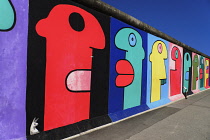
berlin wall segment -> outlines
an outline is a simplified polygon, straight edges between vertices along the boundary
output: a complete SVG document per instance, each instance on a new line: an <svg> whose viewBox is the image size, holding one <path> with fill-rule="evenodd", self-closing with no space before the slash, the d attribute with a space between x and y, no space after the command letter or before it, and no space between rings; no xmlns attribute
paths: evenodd
<svg viewBox="0 0 210 140"><path fill-rule="evenodd" d="M0 99L1 103L0 112L0 130L1 134L0 139L13 139L17 138L26 139L61 139L113 122L117 121L153 108L161 106L184 97L184 95L196 94L201 91L209 88L209 58L205 57L198 53L151 34L103 13L71 1L24 0L19 3L8 0L2 0L0 7L4 5L4 9L8 14L0 14L0 19L5 22L0 22L0 28L1 60L0 64L1 80Z"/></svg>

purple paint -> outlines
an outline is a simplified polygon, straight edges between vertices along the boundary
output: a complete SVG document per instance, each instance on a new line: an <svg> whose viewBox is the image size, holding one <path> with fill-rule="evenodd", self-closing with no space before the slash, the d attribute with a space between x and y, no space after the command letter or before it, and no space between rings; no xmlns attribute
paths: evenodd
<svg viewBox="0 0 210 140"><path fill-rule="evenodd" d="M26 88L26 74L27 66L26 68L27 56L27 44L28 22L28 0L11 0L14 6L16 13L16 23L14 27L11 31L5 32L0 32L0 140L13 139L20 139L18 140L26 139L26 114L25 110Z"/></svg>

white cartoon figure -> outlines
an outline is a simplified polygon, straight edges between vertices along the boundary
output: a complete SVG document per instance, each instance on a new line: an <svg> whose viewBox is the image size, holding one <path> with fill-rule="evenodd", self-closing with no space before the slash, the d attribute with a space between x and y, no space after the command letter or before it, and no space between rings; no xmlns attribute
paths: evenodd
<svg viewBox="0 0 210 140"><path fill-rule="evenodd" d="M39 133L38 129L35 127L39 125L38 124L37 122L39 118L35 119L37 118L34 118L30 127L30 135L33 135Z"/></svg>

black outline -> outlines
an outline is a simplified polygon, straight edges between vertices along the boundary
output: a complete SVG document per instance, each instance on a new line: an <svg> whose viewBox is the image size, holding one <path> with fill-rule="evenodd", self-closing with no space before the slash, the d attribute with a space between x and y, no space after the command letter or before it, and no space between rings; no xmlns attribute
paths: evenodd
<svg viewBox="0 0 210 140"><path fill-rule="evenodd" d="M13 10L14 14L14 21L11 27L7 29L3 30L4 29L0 29L0 31L5 32L12 30L15 26L16 22L16 12L13 4L12 4L11 0L8 0L8 1L10 4Z"/></svg>
<svg viewBox="0 0 210 140"><path fill-rule="evenodd" d="M66 88L68 91L77 93L80 92L91 92L91 90L92 89L88 90L74 91L69 89L67 85L67 79L70 74L75 71L91 71L91 69L77 69L70 71L67 75L65 79L65 84ZM91 89L91 84L90 87ZM91 80L91 79L90 78L90 80ZM90 83L91 83L91 82L90 81Z"/></svg>

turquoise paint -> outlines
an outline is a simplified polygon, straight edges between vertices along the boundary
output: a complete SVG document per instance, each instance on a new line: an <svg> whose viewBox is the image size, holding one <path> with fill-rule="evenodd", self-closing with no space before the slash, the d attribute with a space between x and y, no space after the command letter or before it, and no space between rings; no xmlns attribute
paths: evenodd
<svg viewBox="0 0 210 140"><path fill-rule="evenodd" d="M145 53L143 48L142 45L142 38L140 34L135 30L131 28L124 28L119 31L118 32L115 37L115 43L116 47L127 52L126 53L125 59L129 61L131 63L134 70L134 78L132 83L126 87L124 89L124 109L126 109L137 106L141 104L141 98L142 72L142 61L145 57Z"/></svg>
<svg viewBox="0 0 210 140"><path fill-rule="evenodd" d="M9 0L0 0L0 30L8 30L12 28L14 26L15 22L15 11L12 4Z"/></svg>
<svg viewBox="0 0 210 140"><path fill-rule="evenodd" d="M183 86L184 84L183 89L184 92L188 92L189 90L189 72L192 64L191 59L191 57L189 53L185 53L184 58L184 69L183 73L184 71L183 77L184 75L183 80Z"/></svg>

